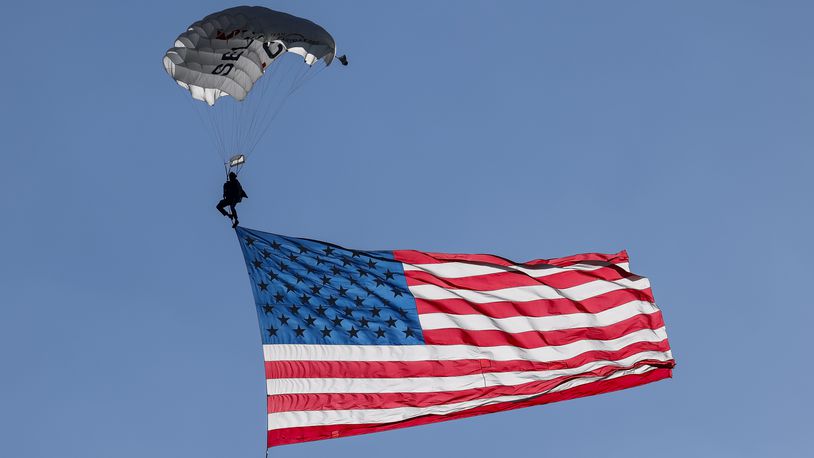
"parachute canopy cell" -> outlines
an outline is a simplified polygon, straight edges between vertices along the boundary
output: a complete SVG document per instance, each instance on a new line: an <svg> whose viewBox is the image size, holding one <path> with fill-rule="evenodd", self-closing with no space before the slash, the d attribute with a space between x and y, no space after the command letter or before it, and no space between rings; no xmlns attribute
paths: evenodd
<svg viewBox="0 0 814 458"><path fill-rule="evenodd" d="M166 71L181 86L189 90L193 98L214 105L218 98L228 95L239 101L245 98L275 59L288 52L302 56L305 64L310 66L322 59L327 66L333 60L336 50L335 40L325 29L311 21L288 14L257 6L238 6L212 14L194 23L176 39L174 46L167 51L163 60Z"/></svg>

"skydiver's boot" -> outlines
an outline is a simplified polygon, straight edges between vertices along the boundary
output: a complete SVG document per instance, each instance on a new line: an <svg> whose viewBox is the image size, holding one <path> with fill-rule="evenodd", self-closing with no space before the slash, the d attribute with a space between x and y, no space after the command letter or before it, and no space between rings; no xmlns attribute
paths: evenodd
<svg viewBox="0 0 814 458"><path fill-rule="evenodd" d="M232 226L232 228L236 228L239 224L239 222L237 218L234 218Z"/></svg>

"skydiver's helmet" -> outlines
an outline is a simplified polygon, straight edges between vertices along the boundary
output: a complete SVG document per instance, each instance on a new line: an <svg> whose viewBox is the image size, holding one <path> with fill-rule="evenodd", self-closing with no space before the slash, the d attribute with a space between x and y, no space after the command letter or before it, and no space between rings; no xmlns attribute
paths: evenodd
<svg viewBox="0 0 814 458"><path fill-rule="evenodd" d="M237 174L234 172L230 172L228 176L230 180L235 180L237 178Z"/></svg>

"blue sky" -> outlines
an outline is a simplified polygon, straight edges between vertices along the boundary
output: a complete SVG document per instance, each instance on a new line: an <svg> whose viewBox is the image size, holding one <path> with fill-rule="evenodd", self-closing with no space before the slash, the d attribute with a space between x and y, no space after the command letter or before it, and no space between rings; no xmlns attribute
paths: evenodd
<svg viewBox="0 0 814 458"><path fill-rule="evenodd" d="M241 221L247 227L367 249L407 248L453 252L490 252L517 260L629 249L633 271L651 278L678 364L673 379L623 392L418 428L272 449L275 457L521 455L715 457L803 456L812 424L809 353L812 321L812 181L814 137L814 5L805 1L563 2L278 2L263 5L315 20L333 33L352 65L328 69L292 98L241 176L250 198L241 206ZM0 232L0 455L14 457L262 456L266 429L262 359L253 301L235 234L216 211L223 171L203 127L161 65L162 55L188 23L232 4L206 0L163 2L13 2L4 5L6 51L0 83L4 89L0 125L3 183Z"/></svg>

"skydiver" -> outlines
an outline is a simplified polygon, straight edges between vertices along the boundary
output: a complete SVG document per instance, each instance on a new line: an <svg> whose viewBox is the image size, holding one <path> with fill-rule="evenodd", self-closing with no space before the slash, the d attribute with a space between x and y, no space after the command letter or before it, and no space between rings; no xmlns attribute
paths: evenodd
<svg viewBox="0 0 814 458"><path fill-rule="evenodd" d="M228 179L223 185L223 199L219 201L216 207L221 214L230 218L233 222L232 227L235 228L239 225L238 216L236 210L236 205L241 202L243 198L248 198L248 197L237 178L237 174L234 172L229 172ZM230 207L231 213L225 210L226 205Z"/></svg>

